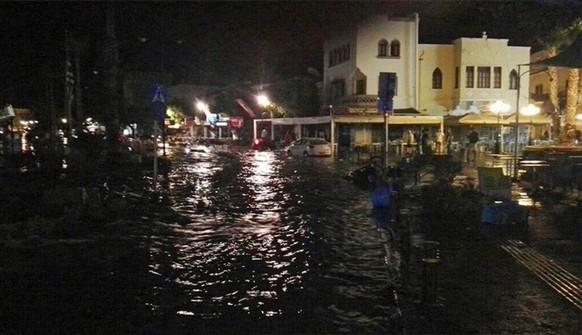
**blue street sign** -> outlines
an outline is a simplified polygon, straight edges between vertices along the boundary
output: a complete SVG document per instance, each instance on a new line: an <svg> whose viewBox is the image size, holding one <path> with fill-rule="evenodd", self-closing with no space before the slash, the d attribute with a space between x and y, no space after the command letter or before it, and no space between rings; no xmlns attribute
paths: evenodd
<svg viewBox="0 0 582 335"><path fill-rule="evenodd" d="M166 108L166 104L161 102L153 102L152 105L153 112L153 116L154 120L162 122L165 120Z"/></svg>
<svg viewBox="0 0 582 335"><path fill-rule="evenodd" d="M380 100L378 100L377 104L377 108L379 112L384 113L389 112L387 113L392 114L393 110L393 101L391 100L384 102Z"/></svg>
<svg viewBox="0 0 582 335"><path fill-rule="evenodd" d="M159 102L165 104L167 103L167 91L165 85L156 84L154 85L153 85L151 90L150 99L151 103L154 103Z"/></svg>

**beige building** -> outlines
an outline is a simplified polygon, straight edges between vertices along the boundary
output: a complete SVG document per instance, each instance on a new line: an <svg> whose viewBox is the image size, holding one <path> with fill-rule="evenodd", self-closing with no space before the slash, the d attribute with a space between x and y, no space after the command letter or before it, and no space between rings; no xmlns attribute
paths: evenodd
<svg viewBox="0 0 582 335"><path fill-rule="evenodd" d="M335 114L364 113L377 113L376 103L381 73L394 73L397 79L393 105L395 113L414 110L427 115L442 115L455 111L465 111L477 108L485 111L491 103L501 100L511 105L514 111L517 104L517 81L521 79L521 87L529 87L529 76L525 75L528 68L518 64L528 64L530 60L530 47L508 46L508 39L490 39L485 33L477 38L460 38L447 45L420 44L418 38L419 18L416 14L405 18L390 18L386 16L376 16L357 25L352 29L327 39L324 44L324 81L323 86L324 104L332 107ZM528 105L528 89L520 93L519 106Z"/></svg>
<svg viewBox="0 0 582 335"><path fill-rule="evenodd" d="M477 108L481 111L488 111L490 105L497 100L501 100L511 106L511 111L515 112L517 105L517 84L519 79L522 88L520 92L519 107L527 106L529 100L528 96L529 76L525 72L529 68L518 64L529 64L530 47L516 47L508 46L508 39L491 39L484 34L479 38L460 38L454 41L452 45L419 45L420 56L419 69L420 77L418 110L424 114L440 114L452 111L465 111Z"/></svg>
<svg viewBox="0 0 582 335"><path fill-rule="evenodd" d="M394 109L408 109L417 107L418 29L419 19L417 15L403 18L389 18L385 16L377 16L357 25L352 29L331 37L324 42L324 61L323 94L324 105L332 106L333 113L354 112L376 112L376 104L380 73L392 73L396 75L397 81L397 92L394 97Z"/></svg>

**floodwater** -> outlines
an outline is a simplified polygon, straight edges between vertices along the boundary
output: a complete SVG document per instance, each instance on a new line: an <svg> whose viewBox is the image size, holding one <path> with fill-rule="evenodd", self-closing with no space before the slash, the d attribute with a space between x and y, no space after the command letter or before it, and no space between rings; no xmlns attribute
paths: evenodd
<svg viewBox="0 0 582 335"><path fill-rule="evenodd" d="M277 151L255 151L214 146L199 146L188 152L170 153L173 169L160 186L169 193L168 203L181 219L168 220L147 212L125 224L134 228L129 236L83 243L76 243L21 251L13 257L24 264L21 272L6 274L4 284L0 284L5 298L0 307L4 313L1 329L5 333L129 333L138 334L279 333L401 333L401 317L394 291L399 279L397 250L387 250L377 218L373 214L369 191L360 189L342 178L354 165L332 158L294 158Z"/></svg>

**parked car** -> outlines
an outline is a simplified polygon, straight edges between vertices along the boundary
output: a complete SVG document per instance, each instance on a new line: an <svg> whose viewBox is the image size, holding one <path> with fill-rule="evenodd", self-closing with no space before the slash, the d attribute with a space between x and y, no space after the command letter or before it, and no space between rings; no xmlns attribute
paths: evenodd
<svg viewBox="0 0 582 335"><path fill-rule="evenodd" d="M330 156L332 152L332 147L330 143L324 139L320 138L302 138L297 140L290 145L285 148L285 150L289 155L298 156Z"/></svg>

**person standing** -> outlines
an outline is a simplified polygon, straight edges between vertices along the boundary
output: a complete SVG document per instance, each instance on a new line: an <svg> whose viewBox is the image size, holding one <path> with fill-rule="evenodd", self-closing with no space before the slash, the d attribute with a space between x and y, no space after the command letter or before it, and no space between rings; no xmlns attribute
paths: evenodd
<svg viewBox="0 0 582 335"><path fill-rule="evenodd" d="M432 154L432 149L430 145L430 137L427 129L423 129L421 139L421 150L423 155L428 155Z"/></svg>
<svg viewBox="0 0 582 335"><path fill-rule="evenodd" d="M436 153L439 155L444 154L445 135L441 129L438 129L435 135L435 139Z"/></svg>
<svg viewBox="0 0 582 335"><path fill-rule="evenodd" d="M476 149L476 145L479 139L479 135L478 134L474 129L475 128L471 127L471 131L468 136L467 155L467 163L475 163L477 154Z"/></svg>
<svg viewBox="0 0 582 335"><path fill-rule="evenodd" d="M293 140L292 136L289 131L287 131L284 136L284 142L285 146L286 146L290 145Z"/></svg>
<svg viewBox="0 0 582 335"><path fill-rule="evenodd" d="M453 154L452 153L452 149L453 135L450 129L450 128L445 131L445 139L446 153L449 155Z"/></svg>

